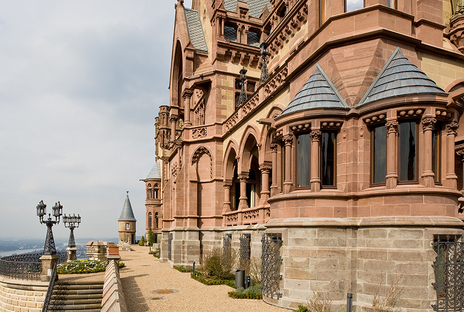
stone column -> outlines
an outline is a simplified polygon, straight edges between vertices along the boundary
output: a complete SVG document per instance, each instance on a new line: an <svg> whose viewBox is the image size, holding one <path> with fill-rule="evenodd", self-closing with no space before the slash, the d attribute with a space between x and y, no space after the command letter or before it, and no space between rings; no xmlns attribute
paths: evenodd
<svg viewBox="0 0 464 312"><path fill-rule="evenodd" d="M246 183L248 178L248 174L246 171L245 173L241 173L239 176L240 184L240 192L239 205L238 210L242 210L248 208L246 192Z"/></svg>
<svg viewBox="0 0 464 312"><path fill-rule="evenodd" d="M271 143L270 148L271 148L272 156L272 168L273 172L272 177L271 194L270 195L271 197L277 194L278 193L277 176L278 165L277 162L277 147L278 147L277 143Z"/></svg>
<svg viewBox="0 0 464 312"><path fill-rule="evenodd" d="M447 144L446 151L447 159L446 164L447 162L446 172L447 172L446 176L446 180L450 183L448 186L454 189L457 189L457 176L455 172L455 138L457 135L458 123L454 120L446 125L447 131Z"/></svg>
<svg viewBox="0 0 464 312"><path fill-rule="evenodd" d="M293 135L289 134L283 137L283 139L285 146L285 169L284 186L283 193L288 193L291 191L292 183L292 174L291 176L292 164L292 151Z"/></svg>
<svg viewBox="0 0 464 312"><path fill-rule="evenodd" d="M397 163L397 148L398 126L399 124L397 120L389 120L385 125L387 131L386 154L387 152L386 163L386 188L389 189L396 188L398 182Z"/></svg>
<svg viewBox="0 0 464 312"><path fill-rule="evenodd" d="M42 271L40 275L40 280L44 282L49 282L51 278L52 272L54 266L57 262L59 258L59 256L55 254L53 255L41 255L40 259L42 263Z"/></svg>
<svg viewBox="0 0 464 312"><path fill-rule="evenodd" d="M189 89L185 89L183 94L184 104L184 126L188 126L192 125L190 118L190 104L193 91Z"/></svg>
<svg viewBox="0 0 464 312"><path fill-rule="evenodd" d="M172 114L170 118L171 128L171 140L173 143L176 139L176 126L177 116L173 115Z"/></svg>
<svg viewBox="0 0 464 312"><path fill-rule="evenodd" d="M224 181L224 199L223 208L223 212L230 212L231 210L230 194L230 190L232 185L232 181L228 180Z"/></svg>
<svg viewBox="0 0 464 312"><path fill-rule="evenodd" d="M310 158L311 156L310 164L311 178L310 182L311 186L311 191L314 192L320 191L321 187L320 170L320 148L321 136L322 134L320 130L313 130L310 132L311 144L311 153Z"/></svg>
<svg viewBox="0 0 464 312"><path fill-rule="evenodd" d="M270 196L269 181L269 175L271 170L271 166L265 164L260 167L260 169L262 177L262 184L261 197L261 201L260 206L264 206L267 205L267 200L268 200Z"/></svg>
<svg viewBox="0 0 464 312"><path fill-rule="evenodd" d="M434 124L436 123L436 118L426 117L421 120L424 136L424 146L421 150L424 156L424 170L422 174L423 181L426 187L434 187L435 183L434 179L435 175L432 169L432 132L434 128Z"/></svg>

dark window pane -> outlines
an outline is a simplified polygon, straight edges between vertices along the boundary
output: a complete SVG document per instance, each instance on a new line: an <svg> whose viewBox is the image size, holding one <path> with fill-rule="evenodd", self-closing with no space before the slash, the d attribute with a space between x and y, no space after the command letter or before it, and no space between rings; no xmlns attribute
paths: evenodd
<svg viewBox="0 0 464 312"><path fill-rule="evenodd" d="M237 30L234 26L230 26L226 25L224 27L224 35L226 40L228 41L237 42Z"/></svg>
<svg viewBox="0 0 464 312"><path fill-rule="evenodd" d="M400 181L413 181L417 180L416 175L416 122L400 122L399 142L400 140L399 157L400 164L399 171L399 177Z"/></svg>
<svg viewBox="0 0 464 312"><path fill-rule="evenodd" d="M436 124L435 129L432 133L432 171L434 172L435 176L435 181L438 182L441 180L440 172L441 170L441 153L440 155L441 147L441 138L440 136L441 132L438 124L437 126Z"/></svg>
<svg viewBox="0 0 464 312"><path fill-rule="evenodd" d="M310 178L310 137L309 133L307 134L303 134L298 136L298 153L297 168L298 186L300 187L309 186Z"/></svg>
<svg viewBox="0 0 464 312"><path fill-rule="evenodd" d="M386 130L385 125L381 125L374 128L373 133L373 143L372 145L373 149L372 153L373 173L373 183L384 183L386 178Z"/></svg>
<svg viewBox="0 0 464 312"><path fill-rule="evenodd" d="M321 141L321 166L322 172L321 176L322 180L322 185L335 185L335 132L322 132Z"/></svg>

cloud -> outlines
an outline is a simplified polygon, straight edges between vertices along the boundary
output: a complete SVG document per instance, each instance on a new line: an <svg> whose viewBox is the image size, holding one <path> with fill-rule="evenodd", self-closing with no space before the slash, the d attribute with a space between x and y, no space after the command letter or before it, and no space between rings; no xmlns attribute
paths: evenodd
<svg viewBox="0 0 464 312"><path fill-rule="evenodd" d="M168 85L175 1L43 1L22 1L3 1L0 16L0 35L2 42L0 53L0 106L3 118L0 124L0 196L3 208L0 229L0 237L29 237L46 235L35 214L35 207L42 198L51 208L55 201L61 200L65 213L80 213L83 221L80 229L76 230L76 237L117 237L117 220L124 203L126 189L131 191L130 196L138 224L138 235L143 234L145 225L144 184L138 180L146 177L153 164L153 123L159 106L168 103ZM66 237L68 232L60 225L55 235Z"/></svg>

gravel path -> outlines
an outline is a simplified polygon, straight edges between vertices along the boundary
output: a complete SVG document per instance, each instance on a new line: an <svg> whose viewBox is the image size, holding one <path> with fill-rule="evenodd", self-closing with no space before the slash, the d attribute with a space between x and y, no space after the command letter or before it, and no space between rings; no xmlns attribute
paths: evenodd
<svg viewBox="0 0 464 312"><path fill-rule="evenodd" d="M168 263L160 263L158 259L149 254L149 248L136 245L132 245L133 251L120 251L121 261L127 265L119 271L129 312L162 311L170 311L181 312L185 311L192 312L227 311L225 312L260 311L272 312L277 311L290 311L267 304L263 300L235 299L230 298L227 293L233 289L225 285L208 286L192 279L189 273L183 273L171 268Z"/></svg>

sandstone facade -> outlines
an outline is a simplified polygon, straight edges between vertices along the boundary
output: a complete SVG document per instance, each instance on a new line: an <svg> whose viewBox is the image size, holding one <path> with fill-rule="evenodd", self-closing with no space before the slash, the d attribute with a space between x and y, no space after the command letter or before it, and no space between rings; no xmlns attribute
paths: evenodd
<svg viewBox="0 0 464 312"><path fill-rule="evenodd" d="M438 255L431 244L439 237L450 234L462 236L462 168L464 89L464 60L460 38L460 13L451 1L396 0L367 0L359 2L348 0L259 0L255 1L211 0L194 0L190 10L179 0L176 6L170 82L170 104L161 107L156 122L156 157L161 161L162 261L169 261L174 265L198 263L207 251L231 241L231 247L238 249L245 234L251 250L250 257L261 257L262 235L280 238L278 296L265 296L265 301L293 309L317 292L326 293L336 304L345 305L346 293L353 293L355 306L368 309L376 292L387 289L398 279L404 288L398 306L412 311L429 310L437 295L431 283L436 280L432 265Z"/></svg>

